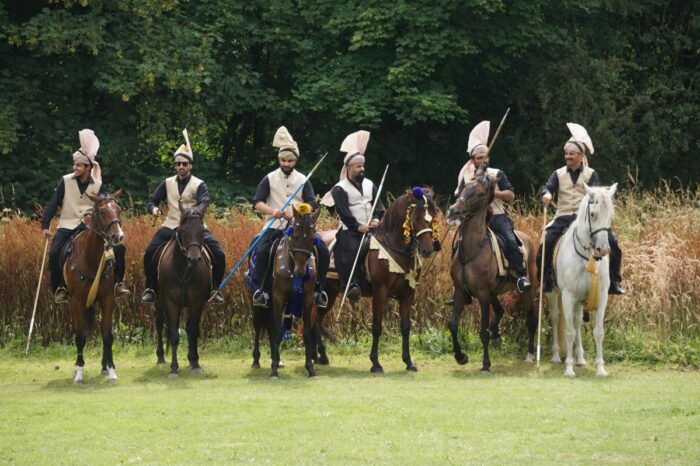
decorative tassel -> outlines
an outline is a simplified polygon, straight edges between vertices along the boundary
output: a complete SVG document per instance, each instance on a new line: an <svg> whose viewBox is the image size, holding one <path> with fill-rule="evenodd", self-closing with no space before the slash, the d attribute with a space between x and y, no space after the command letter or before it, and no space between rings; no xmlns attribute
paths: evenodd
<svg viewBox="0 0 700 466"><path fill-rule="evenodd" d="M600 287L598 270L599 262L591 255L586 265L586 272L590 273L591 277L586 302L584 307L588 311L595 311L598 306L599 293Z"/></svg>

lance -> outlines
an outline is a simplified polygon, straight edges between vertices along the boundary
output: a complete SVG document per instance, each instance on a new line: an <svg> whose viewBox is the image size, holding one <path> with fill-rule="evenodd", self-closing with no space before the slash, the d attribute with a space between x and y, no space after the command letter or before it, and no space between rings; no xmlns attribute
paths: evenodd
<svg viewBox="0 0 700 466"><path fill-rule="evenodd" d="M346 299L349 288L352 282L352 278L357 264L364 240L367 234L368 233L363 233L357 253L355 258L353 264L349 277L339 309L339 313L342 308ZM388 164L387 164L377 191L377 194L368 218L371 220L381 193L389 166Z"/></svg>
<svg viewBox="0 0 700 466"><path fill-rule="evenodd" d="M543 233L542 240L542 252L540 268L540 283L538 311L538 326L536 358L536 370L539 375L540 369L541 341L541 324L543 304L543 294L544 273L545 251L546 242L545 241L545 229L547 225L547 205L543 205L543 225L542 229Z"/></svg>
<svg viewBox="0 0 700 466"><path fill-rule="evenodd" d="M48 247L49 241L48 237L45 241L45 244L40 271L39 279L36 292L30 325L28 336L27 344L25 354L28 354L32 334L35 320L35 316L37 307L39 294L42 281L43 273L47 251Z"/></svg>
<svg viewBox="0 0 700 466"><path fill-rule="evenodd" d="M238 261L233 268L220 284L218 290L222 290L246 258L254 249L262 238L267 230L271 227L273 223L279 219L273 217L269 219L261 232L253 243ZM327 152L326 152L291 195L280 210L284 212L297 194L314 173L327 156Z"/></svg>

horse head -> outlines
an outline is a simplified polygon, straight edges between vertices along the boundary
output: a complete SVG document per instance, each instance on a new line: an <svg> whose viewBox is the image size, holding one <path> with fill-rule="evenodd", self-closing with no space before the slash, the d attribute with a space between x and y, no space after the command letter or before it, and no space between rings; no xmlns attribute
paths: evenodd
<svg viewBox="0 0 700 466"><path fill-rule="evenodd" d="M202 259L202 248L204 241L204 216L206 209L196 207L185 209L179 200L179 207L181 214L180 220L176 234L176 239L181 252L187 259L188 267L193 267Z"/></svg>
<svg viewBox="0 0 700 466"><path fill-rule="evenodd" d="M289 246L290 246L290 253L294 261L294 276L302 278L306 273L308 261L313 254L315 238L316 238L316 223L321 212L321 208L311 212L311 208L307 203L302 203L297 208L293 206L293 223Z"/></svg>
<svg viewBox="0 0 700 466"><path fill-rule="evenodd" d="M437 232L438 224L437 220L438 210L434 198L434 193L432 189L428 188L415 187L406 192L410 202L410 207L407 211L407 215L404 224L404 234L408 242L413 241L416 245L419 253L424 257L428 257L431 253L435 251L435 240L437 240Z"/></svg>
<svg viewBox="0 0 700 466"><path fill-rule="evenodd" d="M595 258L601 258L610 253L610 247L608 237L608 233L611 228L614 217L614 209L613 198L617 188L617 182L609 187L591 187L585 184L586 195L580 205L577 217L577 229L581 231L583 237L585 237L587 232L590 239L588 247Z"/></svg>
<svg viewBox="0 0 700 466"><path fill-rule="evenodd" d="M92 213L92 223L91 228L106 240L110 246L114 246L122 244L124 240L124 234L121 227L120 216L121 210L117 201L122 192L122 188L113 194L107 193L102 193L94 196L86 192L88 198L94 202Z"/></svg>
<svg viewBox="0 0 700 466"><path fill-rule="evenodd" d="M481 167L477 170L475 179L465 184L455 203L449 207L448 214L448 223L453 225L458 224L462 221L473 216L482 210L487 208L494 198L495 188L494 182Z"/></svg>

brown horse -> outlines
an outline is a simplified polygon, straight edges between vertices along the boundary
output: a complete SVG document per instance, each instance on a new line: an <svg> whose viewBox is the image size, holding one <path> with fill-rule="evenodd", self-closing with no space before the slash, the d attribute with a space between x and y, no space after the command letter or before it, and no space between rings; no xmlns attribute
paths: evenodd
<svg viewBox="0 0 700 466"><path fill-rule="evenodd" d="M378 344L382 331L382 324L388 298L394 298L399 301L402 341L402 359L406 365L406 370L413 371L418 370L411 358L409 349L410 319L410 310L414 302L415 286L420 274L421 257L427 258L435 251L434 234L437 221L438 210L435 203L433 191L426 188L414 188L395 200L387 210L382 220L373 233L373 237L384 250L378 250L371 246L367 257L368 273L370 277L371 290L363 290L363 296L372 298L372 332L373 340L370 358L372 365L370 371L375 373L384 371L378 360ZM329 305L327 310L319 310L316 324L314 329L319 350L318 363L329 363L322 337L322 328L323 318L332 307L341 290L336 279L327 279L327 289L329 296ZM389 261L384 258L386 253L402 269L403 273L390 270Z"/></svg>
<svg viewBox="0 0 700 466"><path fill-rule="evenodd" d="M211 272L210 261L203 255L204 233L204 210L196 208L184 209L180 203L181 216L174 240L170 240L164 247L160 255L156 254L158 262L159 297L156 303L157 364L164 364L163 333L163 325L167 320L168 339L172 352L170 377L178 377L179 364L177 358L177 348L179 344L179 325L181 313L187 312L186 330L188 339L188 358L191 370L196 373L202 372L197 347L202 311L211 290Z"/></svg>
<svg viewBox="0 0 700 466"><path fill-rule="evenodd" d="M305 367L310 377L316 377L313 361L316 355L316 345L312 317L312 309L315 299L314 290L317 274L317 262L314 247L316 236L316 223L321 212L320 208L311 213L309 205L301 204L299 210L293 206L293 220L291 230L291 235L282 237L276 247L274 257L272 291L272 311L260 308L254 308L254 330L255 334L253 355L254 359L253 368L259 368L259 338L262 327L266 326L270 342L272 362L271 378L277 379L280 365L280 352L282 317L285 306L289 303L293 308L300 309L304 328L303 337L305 348Z"/></svg>
<svg viewBox="0 0 700 466"><path fill-rule="evenodd" d="M456 202L448 210L448 221L460 221L456 239L459 248L453 258L450 272L454 286L454 302L449 327L452 336L454 355L457 362L462 365L468 363L468 357L461 349L457 335L460 316L468 293L478 299L481 308L480 329L480 337L483 347L483 364L481 372L490 373L489 340L498 348L501 342L498 326L504 312L497 295L513 290L515 286L512 281L498 277L498 264L487 232L488 216L488 207L494 197L495 181L484 175L484 171L480 168L475 179L465 185ZM522 304L526 311L528 334L528 361L535 350L534 343L537 321L531 293L525 293L522 297ZM517 234L521 239L527 252L527 268L530 281L534 284L536 272L534 246L528 236L518 230ZM490 306L493 306L495 319L490 325Z"/></svg>
<svg viewBox="0 0 700 466"><path fill-rule="evenodd" d="M106 193L88 197L95 203L93 209L83 220L86 229L76 237L72 245L72 249L63 266L63 271L70 298L68 304L71 313L77 353L74 383L82 383L84 378L84 365L83 350L86 343L86 331L94 322L95 315L94 304L98 303L101 311L101 331L103 342L102 375L108 375L111 382L118 380L113 360L112 349L113 340L112 329L113 312L116 305L114 290L115 283L113 247L123 243L124 237L120 221L120 209L117 200L121 193L121 189L113 195ZM94 302L88 305L88 297L93 281L97 281L97 292Z"/></svg>

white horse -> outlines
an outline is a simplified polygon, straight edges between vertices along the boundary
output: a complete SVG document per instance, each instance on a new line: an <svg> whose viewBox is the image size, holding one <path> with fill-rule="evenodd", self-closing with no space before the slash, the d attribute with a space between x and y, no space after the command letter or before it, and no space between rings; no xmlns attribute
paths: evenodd
<svg viewBox="0 0 700 466"><path fill-rule="evenodd" d="M551 293L547 293L548 305L553 332L552 362L560 363L558 327L560 312L563 316L565 329L566 359L565 376L575 377L573 352L575 344L576 366L586 366L581 339L581 325L583 313L583 305L587 298L592 275L586 271L586 265L591 255L598 263L599 285L596 310L595 325L593 333L596 349L597 376L607 376L604 366L603 352L604 318L608 299L609 275L609 254L610 250L608 235L614 216L613 197L617 188L617 183L609 187L590 187L585 184L586 194L579 208L576 219L559 241L559 250L555 262L556 285Z"/></svg>

